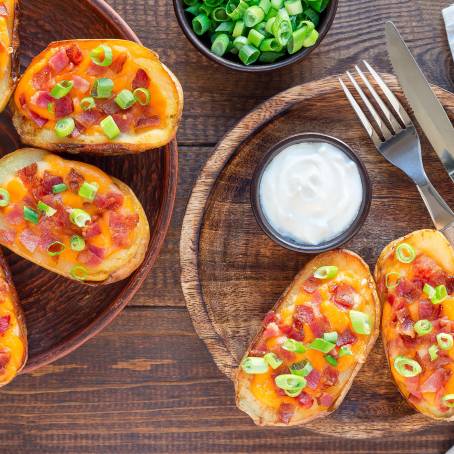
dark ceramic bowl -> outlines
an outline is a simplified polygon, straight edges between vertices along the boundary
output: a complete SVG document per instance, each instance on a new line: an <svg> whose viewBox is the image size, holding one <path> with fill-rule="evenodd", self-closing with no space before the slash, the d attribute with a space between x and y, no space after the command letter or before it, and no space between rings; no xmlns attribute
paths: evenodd
<svg viewBox="0 0 454 454"><path fill-rule="evenodd" d="M348 145L338 139L323 134L313 133L302 133L287 138L273 146L266 154L256 169L251 186L251 201L254 214L260 226L267 235L274 241L285 248L302 253L321 253L336 248L349 241L358 231L367 217L370 208L372 197L372 190L370 180L366 169L363 163ZM317 245L308 245L295 242L288 238L283 236L276 231L268 221L262 210L260 199L260 186L263 174L268 165L285 147L302 142L323 142L331 144L342 151L357 164L362 183L363 191L363 196L359 211L357 216L349 228L338 236L330 240Z"/></svg>
<svg viewBox="0 0 454 454"><path fill-rule="evenodd" d="M304 48L295 54L284 58L276 62L268 64L263 64L259 63L248 66L241 63L235 55L228 55L223 57L219 57L210 51L211 44L208 37L200 37L192 30L192 15L185 12L185 7L182 0L173 0L174 8L177 19L184 33L191 43L204 55L216 63L238 71L251 72L261 72L268 71L284 67L290 65L303 59L319 46L325 37L332 25L336 14L339 0L331 0L330 4L320 16L320 22L317 28L319 34L319 38L316 44L309 48Z"/></svg>

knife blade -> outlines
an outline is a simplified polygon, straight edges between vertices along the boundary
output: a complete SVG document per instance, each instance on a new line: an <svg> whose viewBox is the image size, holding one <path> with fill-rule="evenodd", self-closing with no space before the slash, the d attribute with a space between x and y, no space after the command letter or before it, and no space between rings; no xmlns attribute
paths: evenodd
<svg viewBox="0 0 454 454"><path fill-rule="evenodd" d="M392 65L402 88L418 122L448 173L452 181L454 181L454 128L438 98L434 94L428 82L394 24L388 21L385 26L388 52Z"/></svg>

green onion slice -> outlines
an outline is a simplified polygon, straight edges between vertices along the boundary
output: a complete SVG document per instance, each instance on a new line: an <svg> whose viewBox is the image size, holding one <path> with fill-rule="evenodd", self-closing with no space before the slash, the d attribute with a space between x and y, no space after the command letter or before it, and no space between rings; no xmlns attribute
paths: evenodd
<svg viewBox="0 0 454 454"><path fill-rule="evenodd" d="M0 188L0 207L5 207L9 205L10 199L10 195L8 191L4 188Z"/></svg>
<svg viewBox="0 0 454 454"><path fill-rule="evenodd" d="M431 345L428 349L429 356L431 361L435 361L438 357L438 355L439 349L437 345Z"/></svg>
<svg viewBox="0 0 454 454"><path fill-rule="evenodd" d="M51 93L50 93L52 97L56 99L60 99L66 96L70 92L74 85L73 81L66 80L62 80L62 81L58 83L52 88Z"/></svg>
<svg viewBox="0 0 454 454"><path fill-rule="evenodd" d="M392 289L396 288L399 284L400 280L400 273L392 271L392 272L387 273L385 279L385 284L386 288L391 290Z"/></svg>
<svg viewBox="0 0 454 454"><path fill-rule="evenodd" d="M398 373L402 376L408 378L414 377L418 375L422 372L422 368L420 364L416 361L411 359L404 356L397 356L394 361L394 366Z"/></svg>
<svg viewBox="0 0 454 454"><path fill-rule="evenodd" d="M113 61L113 55L112 48L106 45L102 44L97 47L90 52L90 58L92 62L96 65L104 67L110 66Z"/></svg>
<svg viewBox="0 0 454 454"><path fill-rule="evenodd" d="M430 285L426 283L423 288L423 292L425 293L428 298L432 300L432 299L435 295L435 288Z"/></svg>
<svg viewBox="0 0 454 454"><path fill-rule="evenodd" d="M83 281L88 277L88 270L84 267L80 265L76 265L70 270L70 274L73 279Z"/></svg>
<svg viewBox="0 0 454 454"><path fill-rule="evenodd" d="M70 218L71 222L81 228L85 227L87 223L91 221L91 216L85 211L81 209L72 209L70 213Z"/></svg>
<svg viewBox="0 0 454 454"><path fill-rule="evenodd" d="M34 224L38 224L39 218L39 216L37 212L30 208L26 206L24 206L23 210L24 218L25 220L30 222Z"/></svg>
<svg viewBox="0 0 454 454"><path fill-rule="evenodd" d="M315 338L309 346L310 349L319 351L323 353L328 353L335 347L335 343L333 343L321 338Z"/></svg>
<svg viewBox="0 0 454 454"><path fill-rule="evenodd" d="M85 181L84 182L80 187L79 190L78 195L86 199L91 202L95 199L99 186L97 183L89 183Z"/></svg>
<svg viewBox="0 0 454 454"><path fill-rule="evenodd" d="M215 39L212 44L211 49L212 52L216 55L221 57L227 52L230 42L229 37L228 35L224 33L220 33Z"/></svg>
<svg viewBox="0 0 454 454"><path fill-rule="evenodd" d="M48 255L51 256L56 256L61 254L66 248L65 244L61 243L63 242L55 241L48 246L47 251Z"/></svg>
<svg viewBox="0 0 454 454"><path fill-rule="evenodd" d="M416 253L413 247L407 243L401 243L396 249L396 258L402 263L412 263L416 256Z"/></svg>
<svg viewBox="0 0 454 454"><path fill-rule="evenodd" d="M268 372L268 364L264 358L260 357L247 357L242 361L241 366L244 372L248 374L262 374Z"/></svg>
<svg viewBox="0 0 454 454"><path fill-rule="evenodd" d="M55 132L58 137L61 138L67 137L71 135L75 128L75 122L73 118L67 117L68 118L64 118L57 121L55 127Z"/></svg>
<svg viewBox="0 0 454 454"><path fill-rule="evenodd" d="M423 319L425 320L420 320L415 323L414 325L414 329L418 335L422 336L431 333L433 329L433 327L432 323L428 320Z"/></svg>
<svg viewBox="0 0 454 454"><path fill-rule="evenodd" d="M305 360L292 364L289 368L291 373L294 375L305 377L310 374L313 369L313 367L311 363L307 360Z"/></svg>
<svg viewBox="0 0 454 454"><path fill-rule="evenodd" d="M231 19L235 21L241 19L248 8L250 6L243 0L228 0L226 7L226 12L227 14Z"/></svg>
<svg viewBox="0 0 454 454"><path fill-rule="evenodd" d="M57 210L41 201L38 201L37 207L39 211L43 212L47 217L50 217L54 215L57 211Z"/></svg>
<svg viewBox="0 0 454 454"><path fill-rule="evenodd" d="M349 314L352 326L354 332L358 334L371 335L371 327L369 317L369 315L360 311L350 310Z"/></svg>
<svg viewBox="0 0 454 454"><path fill-rule="evenodd" d="M264 13L263 9L256 5L251 5L245 12L243 18L246 27L251 28L255 26L264 20L265 16L265 11Z"/></svg>
<svg viewBox="0 0 454 454"><path fill-rule="evenodd" d="M338 355L339 358L341 358L344 356L349 356L353 355L352 351L351 351L350 347L346 346L342 346L339 350Z"/></svg>
<svg viewBox="0 0 454 454"><path fill-rule="evenodd" d="M92 97L84 97L80 102L80 106L82 110L87 111L92 109L96 107L95 99Z"/></svg>
<svg viewBox="0 0 454 454"><path fill-rule="evenodd" d="M135 99L140 105L145 106L149 104L150 104L151 99L151 95L149 90L145 88L138 88L134 90L133 94Z"/></svg>
<svg viewBox="0 0 454 454"><path fill-rule="evenodd" d="M258 59L260 55L260 51L252 45L247 44L242 47L241 48L239 52L239 57L242 62L246 65L250 65L256 62Z"/></svg>
<svg viewBox="0 0 454 454"><path fill-rule="evenodd" d="M303 390L303 388L295 388L297 389L288 390L284 390L285 394L290 397L296 397L301 394L301 393Z"/></svg>
<svg viewBox="0 0 454 454"><path fill-rule="evenodd" d="M454 339L452 335L448 333L439 333L436 337L439 347L443 350L450 350L454 345Z"/></svg>
<svg viewBox="0 0 454 454"><path fill-rule="evenodd" d="M331 279L337 276L338 272L338 267L336 266L323 266L319 268L314 272L313 276L318 279Z"/></svg>
<svg viewBox="0 0 454 454"><path fill-rule="evenodd" d="M283 344L282 347L283 349L291 352L300 353L305 353L307 350L306 346L302 343L293 339L288 338Z"/></svg>
<svg viewBox="0 0 454 454"><path fill-rule="evenodd" d="M202 35L208 31L211 25L211 21L207 15L203 13L200 14L193 18L192 23L192 27L194 31L198 36Z"/></svg>
<svg viewBox="0 0 454 454"><path fill-rule="evenodd" d="M84 238L78 235L73 235L70 240L70 244L71 250L73 250L79 252L85 249L85 242Z"/></svg>
<svg viewBox="0 0 454 454"><path fill-rule="evenodd" d="M448 293L446 288L445 285L440 285L435 288L435 294L431 299L432 303L435 304L439 304L446 300L448 296Z"/></svg>
<svg viewBox="0 0 454 454"><path fill-rule="evenodd" d="M105 135L111 140L113 140L120 135L121 132L115 121L112 116L108 116L100 122L100 125Z"/></svg>
<svg viewBox="0 0 454 454"><path fill-rule="evenodd" d="M307 382L305 378L297 375L289 374L284 374L276 377L275 380L276 385L281 389L285 390L294 391L297 389L302 389L306 386Z"/></svg>
<svg viewBox="0 0 454 454"><path fill-rule="evenodd" d="M67 186L67 185L63 183L61 183L54 185L52 188L52 192L55 194L61 193L66 191L68 187Z"/></svg>
<svg viewBox="0 0 454 454"><path fill-rule="evenodd" d="M336 359L331 354L330 356L329 354L325 356L325 360L331 365L334 367L337 367L338 363Z"/></svg>
<svg viewBox="0 0 454 454"><path fill-rule="evenodd" d="M276 369L282 365L283 363L283 361L274 353L271 352L264 355L264 358L267 363L272 369Z"/></svg>
<svg viewBox="0 0 454 454"><path fill-rule="evenodd" d="M114 86L114 82L111 79L107 78L101 78L96 80L95 80L92 91L92 95L96 98L106 99L111 97Z"/></svg>
<svg viewBox="0 0 454 454"><path fill-rule="evenodd" d="M125 110L131 107L135 104L136 100L133 93L130 90L124 89L114 98L116 103L121 109Z"/></svg>
<svg viewBox="0 0 454 454"><path fill-rule="evenodd" d="M338 338L338 333L335 331L331 332L328 332L323 334L323 339L327 341L335 344L337 342Z"/></svg>
<svg viewBox="0 0 454 454"><path fill-rule="evenodd" d="M444 405L450 408L454 408L454 394L447 394L442 397L442 401Z"/></svg>

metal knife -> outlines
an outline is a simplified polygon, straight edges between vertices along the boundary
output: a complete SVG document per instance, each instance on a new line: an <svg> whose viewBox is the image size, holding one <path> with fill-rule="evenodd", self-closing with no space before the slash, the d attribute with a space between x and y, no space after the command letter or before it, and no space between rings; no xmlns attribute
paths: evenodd
<svg viewBox="0 0 454 454"><path fill-rule="evenodd" d="M386 31L387 47L390 59L401 86L419 124L432 145L450 177L454 182L454 128L438 98L434 94L428 82L394 24L388 21L385 27Z"/></svg>

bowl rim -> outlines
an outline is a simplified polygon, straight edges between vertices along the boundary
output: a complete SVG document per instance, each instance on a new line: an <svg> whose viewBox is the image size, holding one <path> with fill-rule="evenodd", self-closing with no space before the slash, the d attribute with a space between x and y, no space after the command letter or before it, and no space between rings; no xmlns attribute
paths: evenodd
<svg viewBox="0 0 454 454"><path fill-rule="evenodd" d="M313 52L322 42L331 28L337 12L339 0L331 0L330 4L325 11L327 15L323 25L318 29L319 33L319 37L316 43L311 47L303 49L291 56L275 63L247 66L213 54L210 50L195 33L189 23L181 0L173 0L173 4L176 17L179 24L184 33L191 44L204 55L211 60L218 64L231 69L244 72L265 72L274 70L288 66L300 61Z"/></svg>
<svg viewBox="0 0 454 454"><path fill-rule="evenodd" d="M364 223L369 213L372 199L372 186L367 169L362 161L349 145L335 137L321 133L310 132L306 133L299 133L288 137L273 145L265 154L255 169L250 189L251 204L254 215L259 225L264 232L271 240L287 249L297 252L303 253L316 254L338 248L353 238L358 232ZM332 145L339 149L357 164L362 184L363 191L361 204L358 213L349 228L334 238L317 245L310 245L298 244L287 239L276 231L268 221L263 212L260 201L260 185L264 172L272 160L287 147L294 144L314 141L327 143Z"/></svg>

